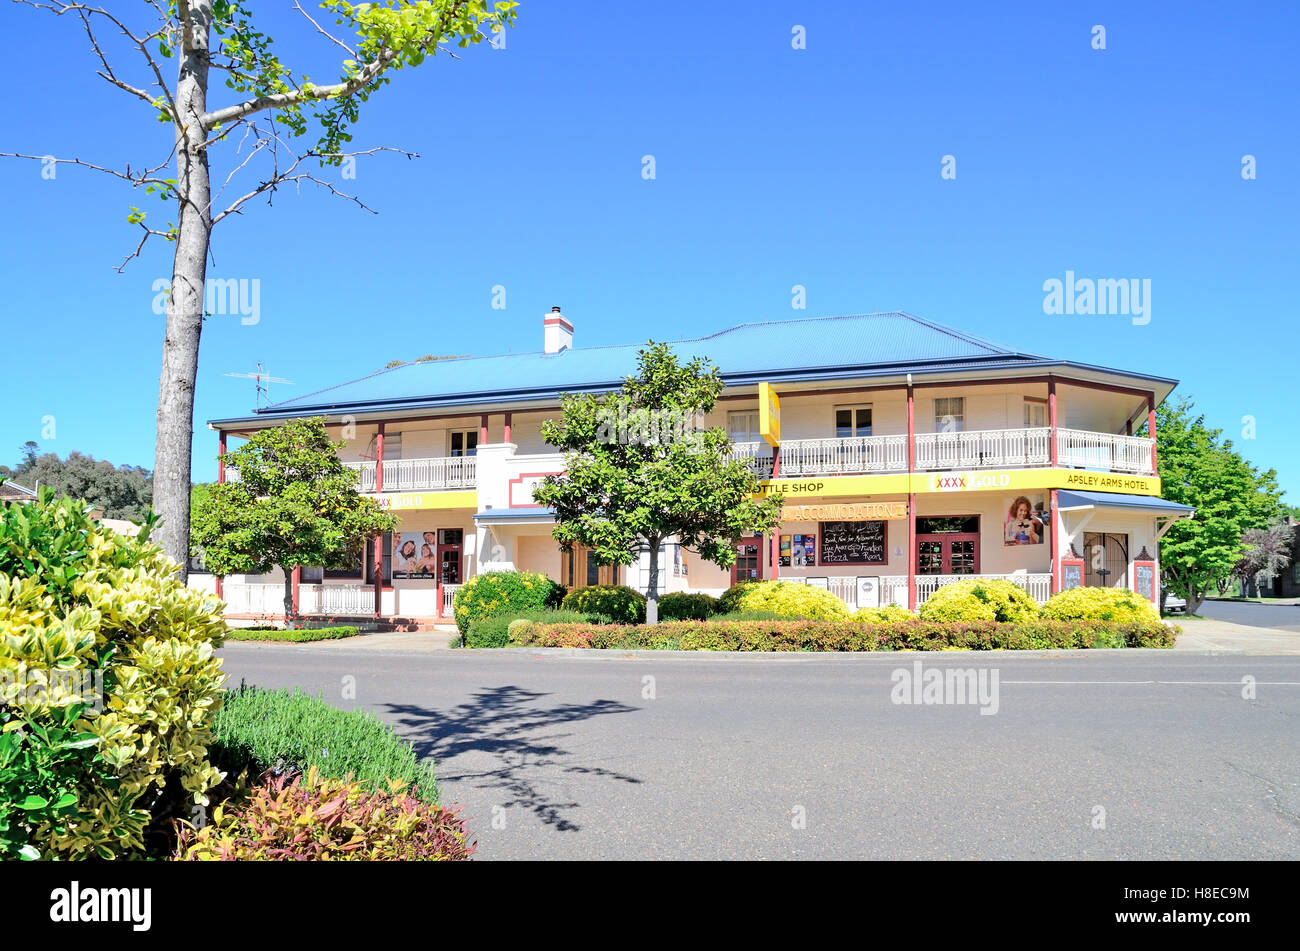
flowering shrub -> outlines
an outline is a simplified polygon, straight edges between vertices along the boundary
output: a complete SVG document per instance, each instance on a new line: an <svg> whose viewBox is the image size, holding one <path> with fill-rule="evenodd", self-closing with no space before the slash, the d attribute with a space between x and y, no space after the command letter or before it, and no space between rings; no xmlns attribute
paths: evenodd
<svg viewBox="0 0 1300 951"><path fill-rule="evenodd" d="M226 630L218 600L177 581L174 563L148 541L150 522L134 538L103 529L86 514L84 504L44 491L32 503L0 505L0 858L117 858L145 852L146 827L165 813L207 803L208 792L221 778L207 757L211 724L220 700L221 662L213 655ZM31 689L75 674L84 686L77 691Z"/></svg>
<svg viewBox="0 0 1300 951"><path fill-rule="evenodd" d="M593 585L575 589L565 596L561 605L562 609L600 615L606 617L616 624L627 624L640 623L645 620L646 598L630 587L619 585Z"/></svg>
<svg viewBox="0 0 1300 951"><path fill-rule="evenodd" d="M1009 580L971 578L943 585L920 606L918 614L921 619L933 621L988 621L1015 622L1029 620L1039 615L1038 605L1025 590Z"/></svg>
<svg viewBox="0 0 1300 951"><path fill-rule="evenodd" d="M917 618L915 614L903 607L893 604L874 608L868 607L860 608L852 613L851 619L855 621L864 622L907 621Z"/></svg>
<svg viewBox="0 0 1300 951"><path fill-rule="evenodd" d="M1159 620L1159 613L1152 602L1127 589L1096 587L1079 587L1060 592L1049 599L1041 608L1041 616L1046 619L1059 620L1103 620L1127 623Z"/></svg>
<svg viewBox="0 0 1300 951"><path fill-rule="evenodd" d="M659 618L663 620L705 620L717 613L719 609L719 600L707 594L697 593L674 592L663 596L658 602Z"/></svg>
<svg viewBox="0 0 1300 951"><path fill-rule="evenodd" d="M322 778L313 769L306 777L282 775L254 788L248 802L215 807L211 821L201 828L180 825L175 858L187 861L241 860L432 861L467 859L476 847L469 839L464 821L455 813L406 793L401 782L392 782L388 790L376 790L362 783Z"/></svg>
<svg viewBox="0 0 1300 951"><path fill-rule="evenodd" d="M543 574L523 571L493 571L476 575L467 580L456 594L454 601L454 615L460 633L465 636L474 620L508 611L522 612L557 606L564 593L563 587Z"/></svg>
<svg viewBox="0 0 1300 951"><path fill-rule="evenodd" d="M577 622L582 623L600 623L603 619L595 615L557 609L544 609L523 612L507 611L478 619L471 624L465 638L465 645L471 648L500 648L509 645L509 629L517 623L526 623L530 621L549 623Z"/></svg>
<svg viewBox="0 0 1300 951"><path fill-rule="evenodd" d="M748 651L846 651L967 649L971 650L1136 647L1172 647L1179 629L1157 622L1125 624L1106 621L1059 622L1035 619L1017 623L981 622L935 622L915 619L867 624L846 620L665 622L653 627L526 623L511 629L511 641L519 646L657 650L662 649Z"/></svg>
<svg viewBox="0 0 1300 951"><path fill-rule="evenodd" d="M844 603L829 591L800 582L776 580L768 581L742 582L729 588L721 598L721 610L728 613L735 612L767 611L788 618L827 619L848 618L849 612Z"/></svg>

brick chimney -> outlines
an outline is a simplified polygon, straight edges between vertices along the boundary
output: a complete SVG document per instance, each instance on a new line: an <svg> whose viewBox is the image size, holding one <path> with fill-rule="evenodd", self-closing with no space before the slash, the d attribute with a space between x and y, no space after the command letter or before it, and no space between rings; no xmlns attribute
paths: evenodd
<svg viewBox="0 0 1300 951"><path fill-rule="evenodd" d="M560 306L553 306L550 313L546 314L544 318L544 352L548 354L556 354L572 347L574 330L573 325L562 315Z"/></svg>

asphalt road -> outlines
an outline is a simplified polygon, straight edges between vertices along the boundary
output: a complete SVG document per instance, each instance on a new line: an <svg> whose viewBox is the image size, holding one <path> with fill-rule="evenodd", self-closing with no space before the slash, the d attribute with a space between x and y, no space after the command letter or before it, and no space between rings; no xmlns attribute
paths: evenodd
<svg viewBox="0 0 1300 951"><path fill-rule="evenodd" d="M1203 616L1219 620L1253 627L1300 632L1300 605L1293 603L1270 603L1206 600L1198 613ZM1177 617L1173 617L1174 622L1178 622Z"/></svg>
<svg viewBox="0 0 1300 951"><path fill-rule="evenodd" d="M298 685L343 707L362 706L376 711L436 761L446 802L460 802L479 842L477 858L1048 859L1300 858L1300 657L1216 656L1149 651L1060 654L748 655L518 651L409 652L236 644L222 650L231 679L269 686ZM892 674L919 661L927 668L964 668L998 674L996 714L982 715L977 704L894 704ZM355 678L357 701L340 700L343 678ZM1255 678L1255 699L1243 698L1243 677Z"/></svg>

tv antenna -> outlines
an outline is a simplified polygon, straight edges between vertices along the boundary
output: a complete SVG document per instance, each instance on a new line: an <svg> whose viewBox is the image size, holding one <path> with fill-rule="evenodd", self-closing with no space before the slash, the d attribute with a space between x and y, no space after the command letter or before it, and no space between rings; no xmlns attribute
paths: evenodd
<svg viewBox="0 0 1300 951"><path fill-rule="evenodd" d="M269 404L269 387L271 383L287 385L292 385L292 381L285 379L268 375L265 371L263 363L259 361L256 365L257 369L256 373L225 373L227 377L250 379L255 380L255 406L259 411L262 407L263 399Z"/></svg>

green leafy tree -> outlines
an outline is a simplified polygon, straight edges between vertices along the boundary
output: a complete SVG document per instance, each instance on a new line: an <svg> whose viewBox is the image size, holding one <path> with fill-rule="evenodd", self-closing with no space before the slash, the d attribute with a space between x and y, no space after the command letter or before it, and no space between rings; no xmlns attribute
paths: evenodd
<svg viewBox="0 0 1300 951"><path fill-rule="evenodd" d="M285 617L293 619L291 573L296 566L339 568L355 565L362 554L366 540L394 529L400 519L357 491L357 473L340 462L336 451L343 443L330 441L321 418L297 421L254 434L246 444L226 455L227 466L237 471L238 479L207 486L195 493L191 541L195 555L201 552L207 569L219 575L266 572L278 564L285 572Z"/></svg>
<svg viewBox="0 0 1300 951"><path fill-rule="evenodd" d="M668 345L651 343L639 353L639 372L625 378L620 391L601 397L590 394L566 394L562 401L563 418L543 423L542 437L565 453L566 472L546 477L533 495L538 503L555 508L554 536L566 552L576 544L590 548L597 561L606 564L630 565L644 544L649 550L647 623L657 623L659 548L670 537L717 565L728 567L735 561L734 540L742 535L769 532L780 522L781 496L756 499L758 479L745 463L724 458L731 448L729 436L721 428L701 429L697 420L713 408L724 385L717 368L699 357L682 366Z"/></svg>
<svg viewBox="0 0 1300 951"><path fill-rule="evenodd" d="M1248 529L1241 539L1246 550L1234 568L1234 574L1244 585L1253 582L1261 592L1286 570L1291 564L1295 530L1285 522L1279 522L1266 528Z"/></svg>
<svg viewBox="0 0 1300 951"><path fill-rule="evenodd" d="M1195 614L1210 590L1230 578L1245 549L1242 539L1247 530L1265 528L1276 521L1283 510L1275 470L1261 472L1234 450L1231 440L1224 439L1221 430L1207 428L1203 415L1196 414L1191 401L1185 398L1171 405L1168 401L1158 409L1157 430L1158 469L1164 498L1196 507L1195 517L1176 522L1159 542L1163 578L1172 589L1187 600L1187 612Z"/></svg>
<svg viewBox="0 0 1300 951"><path fill-rule="evenodd" d="M35 455L35 442L24 447L24 458L15 471L0 465L0 477L31 488L49 486L56 494L82 500L99 509L106 518L140 520L150 511L152 499L152 478L149 470L128 465L116 466L110 462L74 451L65 460L53 453Z"/></svg>
<svg viewBox="0 0 1300 951"><path fill-rule="evenodd" d="M486 39L499 46L516 16L516 3L479 0L388 0L379 4L321 0L315 17L295 1L301 32L336 60L327 81L318 83L280 59L272 37L258 28L250 0L122 0L104 6L72 0L16 0L65 21L89 47L96 74L142 106L143 124L132 130L121 124L115 141L142 143L156 129L159 154L117 167L35 153L0 153L41 162L47 168L65 163L111 175L163 203L169 221L154 223L146 210L133 206L126 218L140 242L121 264L122 268L155 237L173 244L172 276L166 296L166 318L157 418L154 504L163 519L156 534L163 548L185 571L188 539L193 407L207 289L230 295L233 278L205 285L213 227L245 213L250 203L310 184L367 208L347 187L358 157L403 150L384 147L350 151L351 129L359 119L360 106L397 72ZM215 194L210 169L220 155ZM461 102L459 112L473 112L475 103Z"/></svg>

